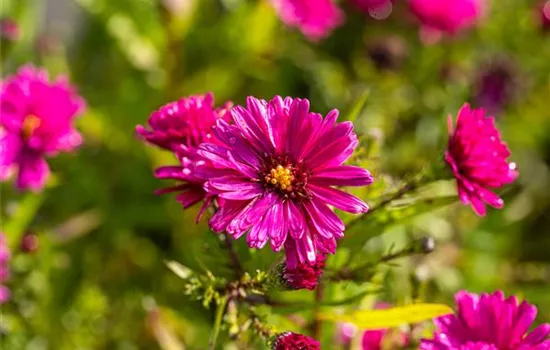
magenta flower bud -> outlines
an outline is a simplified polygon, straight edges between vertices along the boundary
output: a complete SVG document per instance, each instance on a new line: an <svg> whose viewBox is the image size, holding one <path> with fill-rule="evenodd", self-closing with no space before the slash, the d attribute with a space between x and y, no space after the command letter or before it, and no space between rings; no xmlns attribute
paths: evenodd
<svg viewBox="0 0 550 350"><path fill-rule="evenodd" d="M537 308L525 301L520 304L515 296L505 298L501 291L497 291L492 294L485 294L478 295L469 293L461 290L455 297L457 308L456 313L440 317L434 320L435 325L437 329L432 339L423 339L420 345L420 350L490 350L507 349L511 350L536 349L545 350L550 348L550 323L545 323L528 332L534 321L537 313Z"/></svg>
<svg viewBox="0 0 550 350"><path fill-rule="evenodd" d="M20 33L19 28L16 22L9 18L2 18L4 19L0 19L0 39L12 42L18 41L20 37Z"/></svg>
<svg viewBox="0 0 550 350"><path fill-rule="evenodd" d="M296 290L303 289L313 290L318 286L319 279L323 272L324 264L325 266L326 255L322 254L317 256L316 261L312 263L308 261L299 263L294 267L284 266L282 273L283 282L291 288Z"/></svg>
<svg viewBox="0 0 550 350"><path fill-rule="evenodd" d="M459 111L456 122L456 126L454 129L452 116L448 116L449 136L448 147L445 153L445 160L451 169L456 179L459 198L466 205L471 205L476 213L483 217L486 213L485 203L500 210L505 205L500 197L490 190L490 188L498 188L511 183L517 178L518 174L515 163L508 163L506 159L510 156L510 152L506 144L501 140L499 132L495 126L493 117L486 117L483 109L472 109L466 103Z"/></svg>
<svg viewBox="0 0 550 350"><path fill-rule="evenodd" d="M310 41L317 41L323 39L329 35L334 29L342 24L344 20L344 13L333 2L333 0L270 0L282 21L288 26L298 28Z"/></svg>
<svg viewBox="0 0 550 350"><path fill-rule="evenodd" d="M312 338L304 335L291 332L284 332L277 335L272 347L273 350L298 350L296 349L305 350L320 350L320 343Z"/></svg>
<svg viewBox="0 0 550 350"><path fill-rule="evenodd" d="M32 233L29 233L25 234L21 241L21 243L20 248L22 252L28 253L32 253L36 251L38 249L39 245L39 241L38 236Z"/></svg>
<svg viewBox="0 0 550 350"><path fill-rule="evenodd" d="M81 145L83 139L73 125L76 118L84 109L85 105L84 101L75 91L65 78L60 78L53 82L49 82L46 71L30 66L22 67L15 75L8 77L2 81L0 89L0 127L3 131L0 137L0 180L5 180L17 173L16 186L20 189L30 189L38 192L43 188L50 172L46 157L54 156L61 152L69 152Z"/></svg>

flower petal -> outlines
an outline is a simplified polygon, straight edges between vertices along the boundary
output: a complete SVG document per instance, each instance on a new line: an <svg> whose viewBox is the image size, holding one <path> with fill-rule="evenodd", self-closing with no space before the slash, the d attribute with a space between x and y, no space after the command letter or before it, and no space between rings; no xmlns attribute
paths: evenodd
<svg viewBox="0 0 550 350"><path fill-rule="evenodd" d="M368 205L360 199L346 192L328 187L310 184L309 187L315 196L326 203L335 207L341 210L346 211L352 213L364 213L368 211Z"/></svg>

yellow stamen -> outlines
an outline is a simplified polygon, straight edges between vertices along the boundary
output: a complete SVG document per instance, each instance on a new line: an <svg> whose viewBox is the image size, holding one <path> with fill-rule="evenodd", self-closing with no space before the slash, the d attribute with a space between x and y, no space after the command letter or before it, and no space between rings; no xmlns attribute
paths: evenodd
<svg viewBox="0 0 550 350"><path fill-rule="evenodd" d="M292 184L294 177L290 168L288 167L284 167L281 165L279 165L274 168L272 168L267 176L265 176L265 180L269 183L279 188L284 191L292 191Z"/></svg>
<svg viewBox="0 0 550 350"><path fill-rule="evenodd" d="M26 116L23 122L22 129L22 136L25 138L29 138L40 125L41 123L40 119L34 115L29 115L27 116Z"/></svg>

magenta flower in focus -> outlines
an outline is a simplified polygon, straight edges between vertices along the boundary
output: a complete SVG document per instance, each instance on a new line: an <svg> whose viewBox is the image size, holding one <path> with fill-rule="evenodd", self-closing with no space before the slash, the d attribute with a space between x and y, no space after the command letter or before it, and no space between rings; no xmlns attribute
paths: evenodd
<svg viewBox="0 0 550 350"><path fill-rule="evenodd" d="M328 205L353 213L364 213L369 209L361 199L331 186L362 186L371 184L373 179L368 171L358 167L342 165L352 154L358 143L351 122L335 123L339 112L332 110L324 119L320 114L309 112L309 101L304 99L282 98L278 96L268 102L249 97L246 107L236 106L231 111L234 126L220 119L214 133L223 144L201 144L198 153L213 162L219 168L212 172L207 172L202 176L209 179L204 186L207 191L224 199L224 203L210 221L210 227L217 232L225 231L236 239L247 233L247 242L250 247L261 248L270 240L273 251L278 251L285 245L287 267L291 269L297 267L299 262L315 262L318 253L335 253L336 239L343 236L344 224Z"/></svg>
<svg viewBox="0 0 550 350"><path fill-rule="evenodd" d="M4 235L0 232L0 305L8 301L10 297L10 292L8 288L3 284L9 277L9 261L11 256L7 242Z"/></svg>
<svg viewBox="0 0 550 350"><path fill-rule="evenodd" d="M411 11L421 22L425 29L441 32L453 35L461 30L466 29L474 25L482 14L482 0L440 0L436 1L432 0L409 0L409 6Z"/></svg>
<svg viewBox="0 0 550 350"><path fill-rule="evenodd" d="M166 166L156 169L155 176L160 179L168 179L175 180L182 183L175 186L158 190L156 194L163 194L173 192L179 192L177 199L185 209L205 199L204 204L197 218L197 222L214 197L207 195L203 188L205 180L200 174L203 168L210 168L215 172L212 162L197 154L197 147L203 142L219 143L212 134L212 128L219 119L228 119L228 110L231 106L230 101L221 108L215 108L212 92L205 95L192 96L169 103L152 113L148 121L150 131L140 124L136 128L136 132L146 141L161 148L173 151L180 162L178 166Z"/></svg>
<svg viewBox="0 0 550 350"><path fill-rule="evenodd" d="M311 262L307 261L298 263L296 267L290 268L288 266L283 269L283 280L290 288L298 290L303 289L314 290L318 284L319 278L322 274L325 265L326 255L322 254L319 254L315 262Z"/></svg>
<svg viewBox="0 0 550 350"><path fill-rule="evenodd" d="M309 40L316 41L327 37L331 31L343 23L344 19L344 13L334 4L332 0L270 0L282 21L287 25L291 27L297 27Z"/></svg>
<svg viewBox="0 0 550 350"><path fill-rule="evenodd" d="M277 335L275 340L273 344L273 350L320 350L320 343L312 338L308 337L304 335L291 332L285 332Z"/></svg>
<svg viewBox="0 0 550 350"><path fill-rule="evenodd" d="M500 135L495 126L493 117L485 117L484 109L471 109L469 104L465 104L458 113L455 130L453 132L453 121L450 115L448 121L450 137L448 143L448 147L445 153L445 160L449 165L456 179L459 198L466 205L471 204L475 212L480 216L484 216L486 212L485 203L500 210L504 205L503 200L488 188L498 188L506 184L512 183L518 175L515 163L509 163L505 160L510 156L510 152L506 144L501 141Z"/></svg>
<svg viewBox="0 0 550 350"><path fill-rule="evenodd" d="M27 66L20 69L18 73L2 81L0 89L0 180L5 180L17 170L17 177L16 186L20 189L26 189L39 190L43 188L50 171L44 157L53 156L60 152L68 152L79 146L82 141L81 135L74 129L73 124L77 115L83 111L85 105L84 101L67 82L65 78L61 78L52 83L49 82L47 73L32 66Z"/></svg>
<svg viewBox="0 0 550 350"><path fill-rule="evenodd" d="M529 329L534 321L537 313L537 308L525 301L519 304L517 298L513 296L506 299L501 291L479 296L462 290L455 297L457 308L456 314L446 315L433 320L437 328L433 340L423 339L420 346L421 350L453 350L457 349L464 350L546 350L550 349L550 323L542 324L529 333Z"/></svg>

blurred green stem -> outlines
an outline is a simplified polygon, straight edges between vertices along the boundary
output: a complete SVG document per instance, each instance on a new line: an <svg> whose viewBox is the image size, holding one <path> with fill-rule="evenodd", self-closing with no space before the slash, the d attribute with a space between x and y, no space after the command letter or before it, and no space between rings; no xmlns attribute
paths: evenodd
<svg viewBox="0 0 550 350"><path fill-rule="evenodd" d="M324 296L324 283L321 281L317 286L315 290L314 299L314 303L313 308L314 318L311 330L312 336L315 340L320 338L322 326L322 321L319 315L320 310Z"/></svg>
<svg viewBox="0 0 550 350"><path fill-rule="evenodd" d="M7 236L9 246L12 250L16 250L21 241L23 235L32 221L35 217L45 197L44 193L39 193L27 192L25 196L17 205L15 213L7 222L3 229Z"/></svg>

